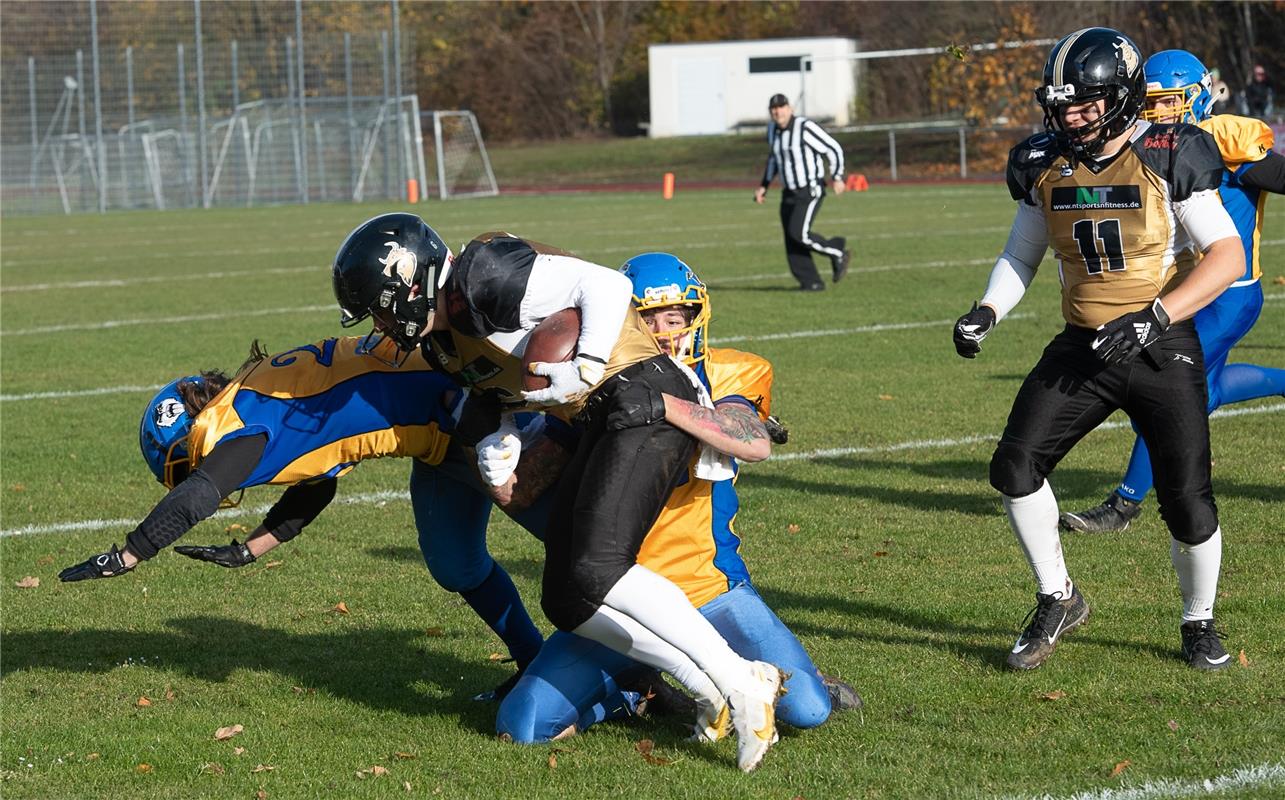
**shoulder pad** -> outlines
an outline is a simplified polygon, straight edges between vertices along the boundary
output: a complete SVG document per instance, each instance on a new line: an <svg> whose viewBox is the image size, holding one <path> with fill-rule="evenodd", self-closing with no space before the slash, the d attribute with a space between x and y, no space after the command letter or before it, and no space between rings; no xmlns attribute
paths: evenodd
<svg viewBox="0 0 1285 800"><path fill-rule="evenodd" d="M1274 134L1272 128L1261 120L1220 113L1199 123L1198 127L1211 134L1215 138L1224 162L1229 166L1237 166L1241 164L1261 160L1274 148Z"/></svg>
<svg viewBox="0 0 1285 800"><path fill-rule="evenodd" d="M1062 154L1059 140L1052 133L1042 132L1032 136L1017 145L1010 150L1006 172L1006 178L1010 193L1014 200L1029 202L1030 192L1039 176L1050 168L1055 160Z"/></svg>
<svg viewBox="0 0 1285 800"><path fill-rule="evenodd" d="M1166 179L1170 188L1170 199L1175 202L1186 200L1195 192L1218 189L1225 167L1216 141L1210 134L1194 125L1180 123L1176 124L1154 124L1132 145L1145 165L1152 171Z"/></svg>

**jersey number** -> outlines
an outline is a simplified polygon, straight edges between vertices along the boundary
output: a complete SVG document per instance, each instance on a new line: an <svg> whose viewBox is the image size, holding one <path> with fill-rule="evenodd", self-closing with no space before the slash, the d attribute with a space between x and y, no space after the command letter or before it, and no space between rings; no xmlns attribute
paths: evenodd
<svg viewBox="0 0 1285 800"><path fill-rule="evenodd" d="M324 367L328 367L332 365L337 340L332 338L322 342L320 348L311 344L298 347L280 354L273 358L270 364L275 367L284 367L293 364L297 359L293 354L306 352L313 356L317 364Z"/></svg>
<svg viewBox="0 0 1285 800"><path fill-rule="evenodd" d="M1074 223L1072 231L1086 265L1088 274L1095 275L1103 272L1103 251L1106 258L1108 271L1122 271L1127 268L1123 252L1120 223L1119 219L1109 219L1096 222L1091 219L1083 219ZM1103 246L1099 252L1098 242Z"/></svg>

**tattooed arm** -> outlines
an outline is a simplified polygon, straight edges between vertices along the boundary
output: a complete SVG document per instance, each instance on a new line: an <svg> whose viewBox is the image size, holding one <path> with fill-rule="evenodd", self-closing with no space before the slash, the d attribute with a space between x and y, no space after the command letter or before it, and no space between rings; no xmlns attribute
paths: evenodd
<svg viewBox="0 0 1285 800"><path fill-rule="evenodd" d="M665 393L665 419L676 427L690 434L699 441L741 461L748 462L762 461L770 455L771 444L766 427L754 409L736 399L718 402L712 410Z"/></svg>

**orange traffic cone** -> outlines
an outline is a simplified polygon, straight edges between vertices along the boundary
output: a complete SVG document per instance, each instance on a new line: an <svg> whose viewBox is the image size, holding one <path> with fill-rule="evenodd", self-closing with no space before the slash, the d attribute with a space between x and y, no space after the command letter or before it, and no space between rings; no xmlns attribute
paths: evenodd
<svg viewBox="0 0 1285 800"><path fill-rule="evenodd" d="M848 176L845 183L845 189L853 191L865 191L869 189L869 184L864 174L854 174Z"/></svg>

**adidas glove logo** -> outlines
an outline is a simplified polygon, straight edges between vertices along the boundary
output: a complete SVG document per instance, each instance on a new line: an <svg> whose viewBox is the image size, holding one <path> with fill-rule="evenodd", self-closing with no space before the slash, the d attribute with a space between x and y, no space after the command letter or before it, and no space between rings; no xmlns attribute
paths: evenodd
<svg viewBox="0 0 1285 800"><path fill-rule="evenodd" d="M1134 323L1135 335L1139 341L1146 341L1148 337L1151 327L1151 323L1147 322L1148 323Z"/></svg>

